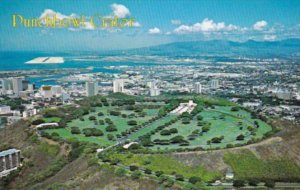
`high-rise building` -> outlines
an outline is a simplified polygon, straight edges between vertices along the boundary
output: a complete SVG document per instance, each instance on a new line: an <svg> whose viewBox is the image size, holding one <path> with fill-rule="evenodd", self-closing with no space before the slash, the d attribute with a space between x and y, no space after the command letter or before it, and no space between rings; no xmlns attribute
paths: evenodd
<svg viewBox="0 0 300 190"><path fill-rule="evenodd" d="M52 86L47 85L43 85L40 90L40 92L43 98L51 98L53 95L52 90Z"/></svg>
<svg viewBox="0 0 300 190"><path fill-rule="evenodd" d="M18 77L16 78L12 78L12 85L14 94L19 95L20 91L24 90L23 89L23 85L22 81L23 79Z"/></svg>
<svg viewBox="0 0 300 190"><path fill-rule="evenodd" d="M150 88L150 96L159 96L160 94L160 89L156 88L158 87L152 87L154 88Z"/></svg>
<svg viewBox="0 0 300 190"><path fill-rule="evenodd" d="M114 93L119 92L124 92L124 81L121 79L117 79L113 81L113 91Z"/></svg>
<svg viewBox="0 0 300 190"><path fill-rule="evenodd" d="M215 79L211 81L211 88L215 89L219 88L219 80Z"/></svg>
<svg viewBox="0 0 300 190"><path fill-rule="evenodd" d="M200 94L202 93L202 86L200 82L196 82L194 86L195 92L195 93Z"/></svg>
<svg viewBox="0 0 300 190"><path fill-rule="evenodd" d="M94 96L98 94L98 87L97 83L93 82L86 82L86 95L89 96Z"/></svg>
<svg viewBox="0 0 300 190"><path fill-rule="evenodd" d="M28 84L27 90L32 92L33 90L34 92L34 84Z"/></svg>
<svg viewBox="0 0 300 190"><path fill-rule="evenodd" d="M55 96L61 96L62 94L62 90L63 90L61 86L57 85L55 85L51 87L52 95Z"/></svg>

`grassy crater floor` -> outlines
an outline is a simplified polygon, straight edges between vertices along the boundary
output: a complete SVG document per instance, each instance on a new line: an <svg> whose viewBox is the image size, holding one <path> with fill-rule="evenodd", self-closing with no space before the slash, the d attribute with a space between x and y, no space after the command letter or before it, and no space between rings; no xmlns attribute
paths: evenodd
<svg viewBox="0 0 300 190"><path fill-rule="evenodd" d="M146 146L153 150L175 150L181 148L196 148L200 147L204 149L233 147L231 146L241 145L261 139L264 135L272 130L271 126L259 119L254 119L249 112L243 109L231 110L234 106L230 104L219 105L203 106L203 110L192 116L187 124L183 122L183 118L177 115L169 113L165 115L161 118L150 122L126 136L127 139L134 140L139 140L140 137L150 134L151 146ZM129 110L124 106L113 106L109 104L108 106L97 107L92 111L80 118L75 119L67 123L67 127L55 129L45 129L44 132L50 134L57 133L61 139L75 138L81 141L95 143L103 147L116 144L118 137L123 133L131 129L133 126L127 123L132 120L136 121L136 126L141 125L157 116L160 109L159 107L154 109L146 107L142 109L143 117L133 110ZM104 135L98 136L85 136L83 132L87 128L95 128L102 131ZM105 128L109 125L105 122L101 124L99 120L110 119L118 130L108 132ZM185 142L184 144L177 143L173 143L171 139L177 136L182 136ZM57 122L61 119L57 117L48 117L43 119L47 122ZM162 134L162 130L169 130L175 128L177 132L166 135ZM80 129L80 134L72 134L71 127L76 127ZM157 130L157 128L175 119L175 121L161 130ZM118 110L121 114L117 116L110 114L111 110ZM221 142L215 142L211 140L216 137L222 137ZM150 104L146 102L135 102L140 106ZM169 143L154 143L158 141L166 141ZM157 105L162 107L167 104L161 103ZM202 129L206 127L210 128L207 132ZM236 139L242 134L243 139ZM201 120L198 119L199 116L203 116ZM101 117L97 114L101 112ZM92 121L91 116L95 118ZM113 136L113 139L107 136Z"/></svg>

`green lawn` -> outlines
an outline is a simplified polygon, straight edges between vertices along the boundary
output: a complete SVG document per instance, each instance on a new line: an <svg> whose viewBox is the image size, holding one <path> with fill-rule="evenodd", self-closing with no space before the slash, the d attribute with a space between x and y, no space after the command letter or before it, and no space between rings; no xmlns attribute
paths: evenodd
<svg viewBox="0 0 300 190"><path fill-rule="evenodd" d="M204 167L200 166L193 168L182 163L181 163L174 159L167 156L161 155L145 155L137 154L139 155L125 154L118 154L116 153L109 156L112 158L116 158L120 160L122 164L129 166L131 165L135 165L145 169L146 168L151 169L153 172L158 171L163 171L165 174L174 175L174 173L183 175L187 180L190 177L195 176L199 177L203 180L205 181L209 181L217 178L221 176L222 175L215 172L214 172L206 170Z"/></svg>
<svg viewBox="0 0 300 190"><path fill-rule="evenodd" d="M300 181L300 166L295 163L294 161L283 158L275 160L276 159L262 160L257 158L253 153L248 150L244 150L243 152L239 153L226 153L224 157L225 162L231 166L235 175L236 179L246 180L255 179L265 180L284 181Z"/></svg>
<svg viewBox="0 0 300 190"><path fill-rule="evenodd" d="M204 117L202 121L212 123L209 131L202 134L202 136L198 135L194 140L188 140L188 136L195 130L200 130L201 132L202 127L197 125L198 120L194 117L190 124L182 124L181 120L165 129L177 128L178 133L165 136L160 135L160 131L151 136L151 140L160 139L170 139L175 136L180 135L190 142L190 146L181 146L178 144L160 145L156 145L150 148L155 149L159 148L162 149L168 148L169 149L183 148L185 147L194 148L200 146L204 148L217 148L215 147L225 148L227 144L238 144L236 143L244 144L248 142L251 138L262 138L265 133L272 130L271 126L260 120L257 120L260 126L256 131L256 135L252 135L246 127L250 126L254 127L254 122L255 120L251 118L251 114L244 110L240 110L235 112L230 110L232 108L229 106L216 106L215 109L206 109L199 114ZM218 137L220 136L225 136L221 143L213 143L209 146L206 142L214 137ZM236 139L239 134L243 134L245 136L244 140L237 141ZM225 118L223 119L219 119L222 114ZM238 125L240 121L241 125ZM242 127L242 129L239 128Z"/></svg>
<svg viewBox="0 0 300 190"><path fill-rule="evenodd" d="M184 137L190 144L183 146L179 144L155 145L150 147L152 150L163 149L194 148L201 147L205 149L212 148L224 148L228 145L245 144L252 139L258 139L262 138L264 134L271 130L272 130L271 126L260 120L250 118L252 114L240 108L238 111L231 111L232 106L228 102L215 99L204 98L204 100L211 103L215 102L225 106L214 106L214 109L210 108L206 108L198 114L204 117L202 121L210 124L210 130L201 134L197 133L194 137L194 139L190 139L191 134L196 130L202 131L203 126L198 126L197 116L194 117L189 124L183 124L181 120L180 120L164 129L176 128L179 132L177 133L165 136L160 134L161 131L157 132L150 137L153 142L155 139L164 140L169 140L173 137L180 135ZM83 120L79 118L75 119L68 123L66 128L56 129L47 129L46 132L51 133L55 132L59 134L59 136L65 139L72 137L79 139L80 141L96 143L105 146L111 145L116 143L116 140L109 140L107 136L109 133L115 137L123 132L132 128L127 122L134 119L139 125L158 115L159 109L142 109L146 114L142 117L133 111L125 109L125 107L112 106L104 107L97 107L94 112L91 112L87 115L83 116ZM138 140L140 136L143 136L151 131L177 117L177 115L170 114L158 120L153 122L130 135L129 140ZM90 116L95 116L97 122L100 120L111 119L116 127L118 131L107 132L105 128L109 125L107 123L101 125L92 120L89 119ZM93 136L89 137L84 136L83 131L86 128L96 128L101 130L105 135L97 137ZM224 135L224 139L219 143L213 143L209 144L206 142L215 137L219 137ZM127 117L109 115L111 110L115 110L127 115ZM255 134L251 134L248 128L249 126L255 128L254 123L256 121L258 122L260 127L256 129ZM78 127L82 133L75 135L71 133L71 127ZM57 117L50 118L43 118L47 122L57 122L61 119ZM242 135L246 137L242 140L236 140L237 136ZM98 116L99 111L103 113L103 116ZM141 106L143 103L139 103Z"/></svg>
<svg viewBox="0 0 300 190"><path fill-rule="evenodd" d="M61 118L57 117L50 117L48 118L44 117L43 120L47 123L58 122L62 119Z"/></svg>
<svg viewBox="0 0 300 190"><path fill-rule="evenodd" d="M110 134L115 135L127 130L133 127L126 123L130 120L135 120L139 124L143 123L149 120L157 115L159 109L145 109L142 111L146 113L146 116L142 117L137 116L137 115L131 118L127 117L126 119L121 116L113 116L109 114L109 110L114 110L121 111L121 114L129 115L134 113L134 111L122 109L121 110L116 106L110 106L108 107L98 107L95 112L92 112L87 115L83 116L84 121L81 121L78 117L78 119L73 120L67 124L68 128L52 129L48 129L44 131L51 133L55 132L59 134L59 136L65 139L72 137L79 139L80 141L96 143L100 145L108 146L116 143L116 140L108 140L107 135ZM85 128L95 128L99 129L103 131L104 135L99 137L85 137L84 134L71 134L71 127L78 127L81 131ZM109 132L106 131L107 124L102 125L98 124L95 125L94 121L89 119L90 116L95 116L97 121L101 120L105 120L105 118L111 119L116 127L117 127L117 131ZM48 122L60 119L52 117L53 118L44 118L45 121ZM101 112L105 115L101 116L96 115Z"/></svg>

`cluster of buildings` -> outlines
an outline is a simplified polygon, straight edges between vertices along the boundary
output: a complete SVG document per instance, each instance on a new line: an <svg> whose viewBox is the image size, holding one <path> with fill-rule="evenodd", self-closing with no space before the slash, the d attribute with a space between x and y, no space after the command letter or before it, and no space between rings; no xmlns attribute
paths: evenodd
<svg viewBox="0 0 300 190"><path fill-rule="evenodd" d="M300 100L299 81L300 70L295 69L291 71L288 63L282 63L278 60L265 60L263 61L246 59L235 62L223 62L182 65L178 64L154 65L113 66L105 67L105 69L118 70L118 73L106 73L86 71L83 73L76 73L72 70L67 76L66 71L62 71L65 75L55 81L54 85L42 85L36 86L27 81L25 77L8 77L0 79L0 95L12 98L20 98L30 103L24 104L25 109L18 113L18 110L12 110L4 105L0 109L0 114L10 114L15 121L19 117L28 117L37 114L39 109L48 106L56 106L62 104L68 104L85 96L93 96L98 94L105 95L112 93L124 93L129 95L158 96L165 93L178 94L187 94L191 93L218 96L232 100L237 99L236 102L251 109L259 111L268 115L278 115L296 122L300 122L299 117L300 111L297 106ZM282 106L289 107L289 109L282 109Z"/></svg>

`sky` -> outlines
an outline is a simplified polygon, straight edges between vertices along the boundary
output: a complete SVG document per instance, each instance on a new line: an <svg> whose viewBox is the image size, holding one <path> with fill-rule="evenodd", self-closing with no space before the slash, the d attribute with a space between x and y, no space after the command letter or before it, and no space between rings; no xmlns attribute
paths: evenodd
<svg viewBox="0 0 300 190"><path fill-rule="evenodd" d="M300 0L204 0L151 0L147 1L135 0L128 1L118 0L74 0L70 1L64 0L23 0L0 0L0 51L90 51L124 49L144 47L180 41L220 40L243 41L251 40L264 41L270 41L281 40L291 38L300 38ZM85 26L77 28L72 27L50 28L45 26L29 28L24 27L21 23L17 23L17 27L12 27L13 15L20 15L24 18L43 18L47 15L56 15L57 18L78 18L82 15L89 19L99 14L105 18L112 18L117 17L120 19L127 18L134 19L133 26L124 28L117 27L113 28L93 27L87 21Z"/></svg>

